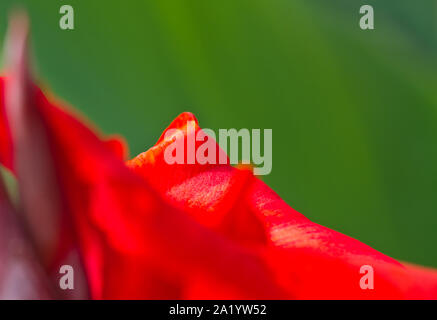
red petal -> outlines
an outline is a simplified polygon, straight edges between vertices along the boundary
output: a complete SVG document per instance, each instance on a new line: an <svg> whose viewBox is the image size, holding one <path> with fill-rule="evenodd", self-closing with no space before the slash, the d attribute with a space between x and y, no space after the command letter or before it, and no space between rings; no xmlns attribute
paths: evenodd
<svg viewBox="0 0 437 320"><path fill-rule="evenodd" d="M213 227L218 231L241 243L266 243L268 251L266 260L275 274L277 282L292 296L298 298L350 299L355 298L414 298L418 297L437 298L436 277L437 271L420 272L409 268L356 240L312 222L289 206L267 186L252 175L228 165L168 165L165 161L163 153L168 144L161 136L156 146L127 163L136 172L142 176L171 203L189 213L202 224ZM360 288L360 267L367 264L375 268L375 290L364 290ZM181 114L169 128L179 126L185 133L184 139L187 139L185 127L190 114ZM423 276L432 284L423 292L418 284Z"/></svg>
<svg viewBox="0 0 437 320"><path fill-rule="evenodd" d="M176 164L168 165L164 157L164 150L172 143L182 139L186 150L190 139L186 123L195 122L195 131L192 136L197 135L200 129L194 116L190 113L183 113L173 121L163 133L155 146L127 162L128 166L147 180L149 184L163 196L172 205L188 213L205 226L221 232L234 239L246 242L266 242L264 228L253 214L244 214L240 207L245 204L240 201L241 194L253 177L249 170L238 170L227 164L199 164L195 158L195 164ZM170 129L178 129L183 132L183 136L175 136L170 139L164 139L165 135ZM220 155L225 152L217 145L216 150L216 163L219 163ZM204 142L195 141L195 151ZM238 221L246 225L241 229Z"/></svg>
<svg viewBox="0 0 437 320"><path fill-rule="evenodd" d="M206 286L199 286L199 279L218 279L217 283L210 286L210 295L214 297L214 290L241 298L271 297L282 296L281 291L275 283L259 250L249 250L219 236L163 202L160 196L151 189L144 180L128 169L109 145L100 139L88 128L72 116L53 105L37 90L35 94L35 105L44 120L50 141L50 145L61 192L73 222L74 230L79 241L92 292L93 298L116 298L199 297L197 289Z"/></svg>

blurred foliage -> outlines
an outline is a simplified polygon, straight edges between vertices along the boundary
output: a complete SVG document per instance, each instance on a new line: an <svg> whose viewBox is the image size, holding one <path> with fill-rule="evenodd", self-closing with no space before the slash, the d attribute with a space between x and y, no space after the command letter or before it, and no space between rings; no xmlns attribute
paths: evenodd
<svg viewBox="0 0 437 320"><path fill-rule="evenodd" d="M182 111L192 111L197 115L201 126L211 128L273 128L273 172L264 180L291 205L314 221L355 237L383 252L400 259L437 267L437 146L437 93L436 89L437 25L437 1L377 0L232 0L136 1L30 0L21 2L29 11L32 19L34 53L41 79L58 95L80 110L107 133L120 133L127 138L133 155L148 149L171 120ZM359 7L364 4L373 4L375 11L375 31L361 31L358 25ZM71 4L75 10L75 31L63 31L58 28L61 4ZM2 0L0 4L0 37L4 36L8 11L18 1Z"/></svg>

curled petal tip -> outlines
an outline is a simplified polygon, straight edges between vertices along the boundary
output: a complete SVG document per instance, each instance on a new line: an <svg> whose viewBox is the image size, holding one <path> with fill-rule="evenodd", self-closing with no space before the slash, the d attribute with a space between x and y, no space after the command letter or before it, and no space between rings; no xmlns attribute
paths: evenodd
<svg viewBox="0 0 437 320"><path fill-rule="evenodd" d="M29 20L27 15L24 11L20 10L19 11L15 11L10 15L5 48L5 63L8 72L15 73L21 73L22 76L28 73L28 50L29 28Z"/></svg>
<svg viewBox="0 0 437 320"><path fill-rule="evenodd" d="M30 77L28 57L29 21L27 15L24 11L15 11L10 15L7 35L6 38L4 58L5 57L6 74L8 79L5 86L5 108L8 115L10 125L13 135L17 133L16 124L20 122L24 110L27 109L32 100L32 82Z"/></svg>

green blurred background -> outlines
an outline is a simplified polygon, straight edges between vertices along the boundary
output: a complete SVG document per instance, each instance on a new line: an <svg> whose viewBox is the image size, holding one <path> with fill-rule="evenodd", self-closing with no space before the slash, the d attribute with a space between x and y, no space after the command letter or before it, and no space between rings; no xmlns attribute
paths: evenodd
<svg viewBox="0 0 437 320"><path fill-rule="evenodd" d="M273 128L273 172L263 179L292 206L313 220L361 240L379 250L399 259L437 267L437 145L437 0L388 0L382 1L358 0L162 0L150 1L58 0L24 1L0 0L0 36L3 40L9 8L20 3L29 10L32 21L34 55L40 77L59 96L77 108L107 133L121 133L129 141L131 156L151 147L169 122L182 111L192 111L197 115L201 126L211 128ZM359 7L370 3L375 9L375 31L362 31L359 27ZM64 31L59 28L59 7L64 4L72 5L75 11L75 31Z"/></svg>

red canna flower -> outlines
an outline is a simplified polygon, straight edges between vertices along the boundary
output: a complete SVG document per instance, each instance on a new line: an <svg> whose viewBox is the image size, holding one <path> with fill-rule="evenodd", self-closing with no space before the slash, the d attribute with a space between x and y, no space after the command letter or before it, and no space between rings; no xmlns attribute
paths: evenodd
<svg viewBox="0 0 437 320"><path fill-rule="evenodd" d="M398 262L354 239L314 223L293 209L247 168L236 168L226 164L168 164L164 159L164 149L177 138L187 141L187 122L195 123L196 132L201 131L195 116L185 112L174 120L152 148L125 163L126 148L122 140L115 138L105 140L52 98L48 98L31 80L27 57L27 24L25 18L17 17L11 24L7 49L8 67L0 82L0 162L18 178L20 205L16 214L1 185L0 192L0 297L9 297L121 299L420 299L437 299L437 271ZM76 274L75 293L71 296L58 289L58 269L63 264L73 265ZM374 288L365 290L360 287L361 266L371 266L374 271ZM18 256L11 253L10 238L25 248ZM176 127L185 134L165 139L165 132ZM24 293L14 288L25 278L30 288ZM17 276L11 271L18 268L26 274ZM222 152L217 145L217 155Z"/></svg>

